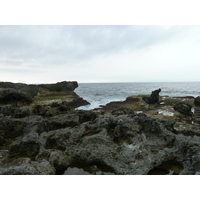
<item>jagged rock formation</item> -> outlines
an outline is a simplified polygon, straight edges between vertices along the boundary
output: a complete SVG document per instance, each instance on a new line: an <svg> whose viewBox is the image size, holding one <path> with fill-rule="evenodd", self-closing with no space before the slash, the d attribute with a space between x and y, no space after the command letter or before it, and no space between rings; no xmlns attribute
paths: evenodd
<svg viewBox="0 0 200 200"><path fill-rule="evenodd" d="M51 85L41 85L32 90L25 84L16 84L5 83L6 87L0 90L0 95L2 99L16 91L20 94L26 94L33 98L34 103L30 105L13 106L13 104L3 105L0 106L0 174L67 174L72 174L76 171L81 174L195 174L200 174L200 130L199 126L200 122L200 110L193 105L194 100L190 98L177 98L161 97L159 100L159 90L154 91L150 97L155 103L147 103L143 100L145 95L128 97L124 102L112 102L108 104L100 109L91 111L77 110L73 109L79 105L83 105L83 101L74 93L74 89L78 85L75 83L62 82ZM25 90L31 92L26 93Z"/></svg>
<svg viewBox="0 0 200 200"><path fill-rule="evenodd" d="M60 82L53 84L40 84L36 85L32 84L17 83L7 82L0 82L0 88L9 89L11 89L27 93L31 95L33 97L37 95L39 88L43 88L48 90L51 91L73 91L78 87L78 83L75 81L71 82L63 81L64 82Z"/></svg>
<svg viewBox="0 0 200 200"><path fill-rule="evenodd" d="M158 119L147 116L144 114L135 114L128 109L116 109L112 114L108 112L104 114L98 113L91 111L76 111L70 108L64 103L53 103L49 105L24 106L20 107L2 106L0 108L0 174L69 174L71 169L80 169L85 170L90 174L176 174L198 174L200 171L200 157L199 153L200 145L200 139L199 128L197 129L191 124L179 121L179 125L174 119ZM198 124L194 126L198 127Z"/></svg>
<svg viewBox="0 0 200 200"><path fill-rule="evenodd" d="M78 87L78 83L76 81L72 82L68 82L64 81L63 82L59 82L54 84L39 84L38 87L48 89L46 90L53 91L59 91L57 92L66 91L73 91Z"/></svg>
<svg viewBox="0 0 200 200"><path fill-rule="evenodd" d="M134 111L128 108L118 108L120 109L116 109L111 112L111 114L116 115L130 114L128 115L132 114L133 116L134 112Z"/></svg>
<svg viewBox="0 0 200 200"><path fill-rule="evenodd" d="M28 105L32 103L40 104L43 103L49 103L53 101L64 101L68 102L69 106L75 108L80 106L90 104L85 100L84 100L75 93L74 90L78 87L78 83L74 81L75 82L70 82L62 81L64 82L60 82L53 84L48 84L30 85L19 83L4 82L0 82L0 104L15 104Z"/></svg>
<svg viewBox="0 0 200 200"><path fill-rule="evenodd" d="M25 104L29 104L33 103L33 100L30 95L24 93L16 92L11 92L7 94L0 98L0 104L12 104L10 103L14 104L12 103L17 104L19 102Z"/></svg>
<svg viewBox="0 0 200 200"><path fill-rule="evenodd" d="M200 106L200 96L199 96L195 98L194 101L195 106Z"/></svg>
<svg viewBox="0 0 200 200"><path fill-rule="evenodd" d="M192 111L191 110L192 106L188 104L182 102L177 104L174 106L174 108L175 110L180 112L181 113L185 115L192 115Z"/></svg>
<svg viewBox="0 0 200 200"><path fill-rule="evenodd" d="M151 104L153 104L158 103L159 99L159 94L161 91L161 89L157 89L159 90L152 91L151 95L148 97L143 97L143 99L146 103Z"/></svg>
<svg viewBox="0 0 200 200"><path fill-rule="evenodd" d="M199 125L200 123L200 108L199 107L195 107L194 110L193 116L192 117L194 122L198 123Z"/></svg>
<svg viewBox="0 0 200 200"><path fill-rule="evenodd" d="M0 82L0 95L2 95L2 93L7 93L7 94L12 91L13 92L27 93L28 94L32 97L36 96L38 92L38 88L39 89L37 85L29 85L21 83L4 82Z"/></svg>

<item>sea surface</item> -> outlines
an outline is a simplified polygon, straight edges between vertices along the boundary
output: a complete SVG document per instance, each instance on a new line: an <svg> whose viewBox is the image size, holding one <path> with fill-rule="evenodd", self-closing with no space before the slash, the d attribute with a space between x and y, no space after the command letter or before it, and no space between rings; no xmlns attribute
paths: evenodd
<svg viewBox="0 0 200 200"><path fill-rule="evenodd" d="M143 82L134 82L132 83L79 83L79 86L75 91L78 95L86 100L92 104L86 106L82 106L77 109L79 109L88 110L96 108L98 108L102 105L106 105L108 103L112 101L123 101L128 97L134 95L145 94L150 95L152 91L161 88L160 96L169 96L173 97L180 96L193 96L195 97L200 96L200 82L149 82L151 83L146 82L142 83Z"/></svg>

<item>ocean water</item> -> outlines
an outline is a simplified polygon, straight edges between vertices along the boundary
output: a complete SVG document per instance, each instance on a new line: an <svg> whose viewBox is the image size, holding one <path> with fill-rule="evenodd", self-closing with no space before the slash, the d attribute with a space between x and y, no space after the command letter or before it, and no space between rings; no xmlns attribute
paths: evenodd
<svg viewBox="0 0 200 200"><path fill-rule="evenodd" d="M126 99L128 97L133 95L146 94L151 94L152 91L161 88L160 96L161 95L162 96L166 96L165 95L173 97L178 96L193 96L195 97L200 96L200 82L149 82L151 83L145 82L146 83L138 82L139 83L135 82L131 83L79 83L79 86L75 91L77 94L92 104L86 106L82 106L77 109L79 109L88 110L96 108L98 108L102 105L106 105L108 103L112 101L122 101Z"/></svg>

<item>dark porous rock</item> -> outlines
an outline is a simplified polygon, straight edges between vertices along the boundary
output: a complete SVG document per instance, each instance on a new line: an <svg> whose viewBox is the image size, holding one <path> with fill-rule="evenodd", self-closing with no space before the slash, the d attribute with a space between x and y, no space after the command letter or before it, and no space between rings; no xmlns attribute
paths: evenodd
<svg viewBox="0 0 200 200"><path fill-rule="evenodd" d="M5 117L1 122L0 127L1 127L1 131L3 134L4 139L13 139L19 136L23 135L24 131L23 131L25 123L21 120L9 117Z"/></svg>
<svg viewBox="0 0 200 200"><path fill-rule="evenodd" d="M180 102L182 103L179 103L174 106L174 110L175 110L185 115L192 115L192 111L191 110L192 106L188 104L184 103Z"/></svg>
<svg viewBox="0 0 200 200"><path fill-rule="evenodd" d="M200 164L199 166L200 160L199 153L200 141L200 137L196 136L192 137L185 136L181 134L179 134L178 136L177 134L176 140L174 144L175 146L179 145L178 151L177 152L179 155L179 159L183 165L184 169L180 174L189 174L193 175L198 171L200 170ZM187 138L188 140L186 141L185 139Z"/></svg>
<svg viewBox="0 0 200 200"><path fill-rule="evenodd" d="M1 113L5 116L10 116L14 118L22 118L30 116L32 113L32 108L29 106L25 106L15 107L9 104L10 105L6 105L0 106L0 113Z"/></svg>
<svg viewBox="0 0 200 200"><path fill-rule="evenodd" d="M10 93L0 98L0 104L20 104L18 103L24 104L28 104L28 105L32 103L33 101L32 97L30 95L23 93L17 92L13 92L11 93Z"/></svg>
<svg viewBox="0 0 200 200"><path fill-rule="evenodd" d="M182 134L186 136L200 136L200 129L199 124L188 124L177 122L174 127L176 131L177 134Z"/></svg>
<svg viewBox="0 0 200 200"><path fill-rule="evenodd" d="M36 85L30 84L30 85L22 83L18 83L4 82L0 82L0 88L11 89L12 89L26 93L32 96L32 97L36 96L39 90L39 88L43 88L48 90L51 91L59 91L57 92L64 91L73 91L78 87L78 83L75 81L70 82L64 81L53 84L42 84Z"/></svg>
<svg viewBox="0 0 200 200"><path fill-rule="evenodd" d="M15 118L22 118L29 117L32 113L32 108L28 106L24 106L20 107L16 107L18 108L14 109L14 112L12 116Z"/></svg>
<svg viewBox="0 0 200 200"><path fill-rule="evenodd" d="M0 113L4 115L5 116L13 116L14 112L15 112L15 108L11 105L2 105L4 106L0 106Z"/></svg>
<svg viewBox="0 0 200 200"><path fill-rule="evenodd" d="M60 82L58 82L54 84L42 84L38 85L39 87L44 88L50 91L59 91L57 92L64 91L73 91L78 87L78 83L75 81L70 82L64 81Z"/></svg>
<svg viewBox="0 0 200 200"><path fill-rule="evenodd" d="M29 158L16 158L15 160L9 159L5 160L4 162L0 163L0 174L3 175L43 175L54 175L55 173L55 169L47 160L43 160L39 162L31 161L31 159Z"/></svg>
<svg viewBox="0 0 200 200"><path fill-rule="evenodd" d="M137 98L133 97L116 105L115 109L110 109L103 114L99 112L92 111L76 110L72 108L68 108L68 101L64 102L50 102L44 105L40 104L36 105L15 107L10 105L0 105L0 174L73 174L75 170L69 170L74 168L79 169L79 173L96 174L133 174L137 175L158 174L198 174L200 171L200 129L197 121L200 111L198 107L194 107L194 115L191 117L185 116L174 111L173 106L182 100L177 99L171 104L160 104L150 105L145 103L142 99L143 96L137 96ZM159 109L174 112L174 116L162 116L157 112ZM137 113L139 111L144 113L135 115L133 109ZM183 101L190 104L192 101ZM191 113L190 105L189 109Z"/></svg>
<svg viewBox="0 0 200 200"><path fill-rule="evenodd" d="M21 105L34 103L38 104L46 104L50 103L55 100L55 101L59 101L64 100L68 102L68 107L74 108L85 105L87 105L90 103L85 100L77 95L74 91L78 86L78 83L75 81L70 82L64 81L60 82L58 82L54 84L48 84L30 85L19 83L4 82L0 82L0 104L6 104ZM65 110L68 109L66 105L59 108L63 111L67 111Z"/></svg>
<svg viewBox="0 0 200 200"><path fill-rule="evenodd" d="M45 149L54 149L64 151L66 149L67 143L68 138L69 140L70 132L58 131L51 131L53 132L49 132L49 134L44 145Z"/></svg>
<svg viewBox="0 0 200 200"><path fill-rule="evenodd" d="M12 91L16 92L17 91L28 94L32 97L36 96L38 92L39 89L37 85L28 85L23 83L19 83L5 82L0 82L0 87L2 91L2 89L5 90L10 91L9 94L11 91L14 92ZM1 91L0 93L1 95Z"/></svg>
<svg viewBox="0 0 200 200"><path fill-rule="evenodd" d="M34 115L37 115L46 116L47 113L50 108L48 106L44 105L36 105L34 106L33 107L33 111L32 111Z"/></svg>
<svg viewBox="0 0 200 200"><path fill-rule="evenodd" d="M26 156L31 157L36 156L39 152L40 146L38 140L38 133L30 132L31 133L27 134L23 137L22 138L20 137L12 144L9 150L9 154L11 157L18 156Z"/></svg>
<svg viewBox="0 0 200 200"><path fill-rule="evenodd" d="M125 101L128 102L132 103L139 102L141 100L139 98L135 97L127 97Z"/></svg>
<svg viewBox="0 0 200 200"><path fill-rule="evenodd" d="M3 145L4 145L5 141L4 135L5 133L4 126L2 122L4 117L1 115L0 116L0 122L1 120L0 127L0 146Z"/></svg>
<svg viewBox="0 0 200 200"><path fill-rule="evenodd" d="M4 145L5 141L4 136L3 138L1 131L0 134L0 145Z"/></svg>
<svg viewBox="0 0 200 200"><path fill-rule="evenodd" d="M194 101L194 105L196 106L200 106L200 96L199 96L195 98Z"/></svg>
<svg viewBox="0 0 200 200"><path fill-rule="evenodd" d="M193 115L194 119L195 117L200 118L200 108L196 107L195 106Z"/></svg>
<svg viewBox="0 0 200 200"><path fill-rule="evenodd" d="M79 118L79 122L82 123L89 121L93 121L99 116L97 114L91 111L84 111L80 110L75 112L78 114Z"/></svg>
<svg viewBox="0 0 200 200"><path fill-rule="evenodd" d="M57 150L53 150L52 152L51 150L49 161L54 167L57 170L63 170L68 168L69 166L69 162L68 158L63 151Z"/></svg>
<svg viewBox="0 0 200 200"><path fill-rule="evenodd" d="M55 116L48 119L49 127L49 131L54 130L60 129L68 127L73 127L78 125L79 123L79 117L77 115L71 114L62 114Z"/></svg>
<svg viewBox="0 0 200 200"><path fill-rule="evenodd" d="M176 134L176 131L174 127L176 122L176 120L172 119L164 119L166 120L161 120L162 124L163 123L167 130L168 130Z"/></svg>
<svg viewBox="0 0 200 200"><path fill-rule="evenodd" d="M56 171L56 170L49 161L48 161L44 159L43 160L35 162L36 161L32 161L31 163L33 167L37 170L37 174L42 175L55 175Z"/></svg>
<svg viewBox="0 0 200 200"><path fill-rule="evenodd" d="M30 114L35 115L39 115L45 118L51 117L57 115L59 115L61 113L67 113L67 111L60 111L60 107L51 107L51 105L41 105L37 104L39 105L34 105L32 108L32 113Z"/></svg>
<svg viewBox="0 0 200 200"><path fill-rule="evenodd" d="M200 122L200 108L199 107L195 107L194 110L192 117L194 122L199 124Z"/></svg>
<svg viewBox="0 0 200 200"><path fill-rule="evenodd" d="M134 111L128 108L118 108L120 109L113 110L111 113L111 114L116 115L125 115L123 114L133 115L134 113Z"/></svg>
<svg viewBox="0 0 200 200"><path fill-rule="evenodd" d="M50 151L46 149L43 148L43 150L41 147L40 151L35 158L36 161L47 160L49 160L50 155Z"/></svg>
<svg viewBox="0 0 200 200"><path fill-rule="evenodd" d="M35 168L31 165L31 159L29 158L18 158L13 160L8 158L1 163L0 164L0 174L3 175L28 175L39 174Z"/></svg>
<svg viewBox="0 0 200 200"><path fill-rule="evenodd" d="M41 120L38 124L38 130L37 128L38 133L47 132L54 130L61 129L68 127L73 127L78 125L79 123L79 116L74 114L62 114L58 115L51 117L50 118Z"/></svg>
<svg viewBox="0 0 200 200"><path fill-rule="evenodd" d="M153 104L158 103L159 99L159 94L161 91L161 89L157 89L159 90L152 91L151 95L149 96L151 97L144 97L142 98L145 102L149 104Z"/></svg>
<svg viewBox="0 0 200 200"><path fill-rule="evenodd" d="M139 117L129 118L121 116L111 116L105 117L95 121L100 125L97 127L101 127L101 132L83 137L81 141L74 146L67 145L65 152L69 156L69 160L70 164L78 163L96 165L102 165L113 170L114 173L119 174L147 174L151 168L153 163L160 164L160 159L162 163L163 158L168 159L169 153L171 148L173 148L173 144L175 140L175 135L168 130L164 124L160 121L145 117ZM89 126L94 129L94 126L87 124ZM146 124L149 127L145 128Z"/></svg>
<svg viewBox="0 0 200 200"><path fill-rule="evenodd" d="M74 95L75 99L67 104L69 105L69 106L73 108L76 108L82 106L89 105L90 103L82 98L75 94Z"/></svg>
<svg viewBox="0 0 200 200"><path fill-rule="evenodd" d="M52 107L50 108L56 108L60 113L64 113L68 112L72 110L68 103L66 101L62 101L61 103L57 102L54 102L48 105Z"/></svg>

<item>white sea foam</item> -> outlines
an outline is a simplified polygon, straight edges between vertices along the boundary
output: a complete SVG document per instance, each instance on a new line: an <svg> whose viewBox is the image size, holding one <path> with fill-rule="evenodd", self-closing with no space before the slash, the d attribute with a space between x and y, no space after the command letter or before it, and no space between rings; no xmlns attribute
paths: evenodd
<svg viewBox="0 0 200 200"><path fill-rule="evenodd" d="M195 109L194 108L191 108L191 111L194 115Z"/></svg>
<svg viewBox="0 0 200 200"><path fill-rule="evenodd" d="M166 110L163 110L159 109L158 112L158 114L161 114L167 116L174 116L174 113Z"/></svg>
<svg viewBox="0 0 200 200"><path fill-rule="evenodd" d="M145 112L144 111L136 111L136 114L140 114Z"/></svg>

